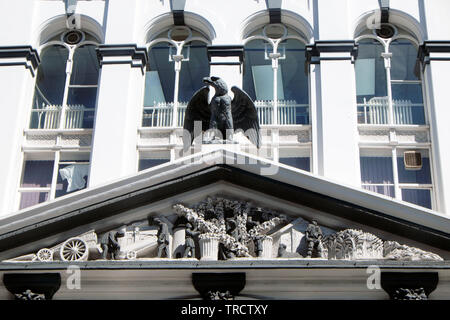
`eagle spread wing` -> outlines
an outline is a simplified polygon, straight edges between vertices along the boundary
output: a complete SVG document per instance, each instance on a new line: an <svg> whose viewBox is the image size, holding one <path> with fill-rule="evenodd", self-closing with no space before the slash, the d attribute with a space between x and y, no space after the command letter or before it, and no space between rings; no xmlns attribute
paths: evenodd
<svg viewBox="0 0 450 320"><path fill-rule="evenodd" d="M259 124L257 111L255 106L251 98L243 91L234 85L231 89L234 94L234 97L231 104L232 108L233 126L235 131L239 129L242 129L251 142L259 148L261 144L261 136Z"/></svg>
<svg viewBox="0 0 450 320"><path fill-rule="evenodd" d="M204 131L209 130L209 124L211 113L208 101L209 87L205 86L198 90L193 96L189 102L186 109L185 113L184 126L183 144L185 150L190 147L194 139L194 121L202 121L202 127L200 132L195 132L196 134L200 134ZM189 135L187 134L189 131Z"/></svg>

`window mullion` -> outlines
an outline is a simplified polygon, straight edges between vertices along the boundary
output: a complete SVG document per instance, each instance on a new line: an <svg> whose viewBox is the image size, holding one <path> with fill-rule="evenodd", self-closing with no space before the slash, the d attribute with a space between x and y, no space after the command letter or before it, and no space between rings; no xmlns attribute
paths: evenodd
<svg viewBox="0 0 450 320"><path fill-rule="evenodd" d="M402 199L401 194L401 189L399 186L398 170L397 155L397 148L395 147L393 148L392 149L392 158L393 174L394 184L395 194L395 198L399 200L401 200Z"/></svg>
<svg viewBox="0 0 450 320"><path fill-rule="evenodd" d="M178 46L177 49L177 53L176 55L172 55L172 58L174 62L175 75L174 96L174 102L172 116L172 126L175 127L177 126L177 120L178 116L177 115L178 107L179 101L178 103L179 95L179 87L180 75L182 64L183 57L182 52L182 50L183 46Z"/></svg>
<svg viewBox="0 0 450 320"><path fill-rule="evenodd" d="M269 56L272 60L273 78L273 124L276 125L279 123L278 114L278 83L277 79L278 69L278 59L281 55L277 52L279 41L275 42L277 43L272 43L273 49L273 53L270 53Z"/></svg>
<svg viewBox="0 0 450 320"><path fill-rule="evenodd" d="M391 78L391 60L392 54L388 52L386 52L382 54L383 59L384 57L384 61L386 72L387 91L388 97L388 106L389 124L391 125L395 124L394 112L393 107L392 93Z"/></svg>
<svg viewBox="0 0 450 320"><path fill-rule="evenodd" d="M60 151L56 151L55 154L54 159L54 163L52 180L50 192L49 196L49 200L51 200L55 199L56 187L57 183L58 171L60 159Z"/></svg>
<svg viewBox="0 0 450 320"><path fill-rule="evenodd" d="M64 90L63 103L61 109L60 121L59 126L60 130L65 128L65 115L67 107L67 103L69 90L73 64L74 49L72 47L69 52L68 61L67 59L66 68L66 78Z"/></svg>

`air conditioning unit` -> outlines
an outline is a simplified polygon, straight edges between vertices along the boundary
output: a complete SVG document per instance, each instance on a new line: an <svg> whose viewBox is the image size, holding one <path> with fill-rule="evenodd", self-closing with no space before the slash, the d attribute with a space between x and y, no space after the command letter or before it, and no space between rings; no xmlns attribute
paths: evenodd
<svg viewBox="0 0 450 320"><path fill-rule="evenodd" d="M404 154L404 161L405 169L414 170L420 170L422 167L422 157L420 152L416 151L405 151Z"/></svg>

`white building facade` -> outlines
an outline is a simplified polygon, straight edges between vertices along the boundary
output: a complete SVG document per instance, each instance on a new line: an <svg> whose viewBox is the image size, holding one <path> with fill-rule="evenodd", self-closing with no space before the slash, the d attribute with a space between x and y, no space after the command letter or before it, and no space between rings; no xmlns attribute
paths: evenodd
<svg viewBox="0 0 450 320"><path fill-rule="evenodd" d="M450 164L450 133L448 103L450 99L450 22L446 17L450 4L447 0L230 0L226 1L176 0L0 0L1 27L0 40L0 83L3 89L0 99L4 112L0 119L1 145L0 218L45 206L60 197L110 185L137 175L142 171L206 150L202 147L183 150L183 124L186 107L190 99L203 85L203 77L218 76L225 80L229 87L236 86L247 92L257 109L262 136L262 146L258 150L245 141L232 149L306 172L315 177L374 196L371 203L381 199L416 210L445 217L450 214Z"/></svg>

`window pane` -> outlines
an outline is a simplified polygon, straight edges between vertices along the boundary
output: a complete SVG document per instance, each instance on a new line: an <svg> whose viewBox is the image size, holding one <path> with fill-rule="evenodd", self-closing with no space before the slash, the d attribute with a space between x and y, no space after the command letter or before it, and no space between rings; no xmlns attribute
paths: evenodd
<svg viewBox="0 0 450 320"><path fill-rule="evenodd" d="M420 84L415 84L407 83L409 84L399 83L392 83L392 90L393 100L394 104L400 100L403 100L410 103L419 104L423 104L422 87Z"/></svg>
<svg viewBox="0 0 450 320"><path fill-rule="evenodd" d="M21 194L20 205L19 210L38 204L47 201L48 197L48 192L21 192Z"/></svg>
<svg viewBox="0 0 450 320"><path fill-rule="evenodd" d="M305 48L304 44L298 41L289 39L281 44L280 51L281 55L283 52L282 48L284 45L285 55L285 59L279 59L279 67L281 68L283 96L285 100L293 100L297 103L302 104L309 104L308 83L308 76L305 70Z"/></svg>
<svg viewBox="0 0 450 320"><path fill-rule="evenodd" d="M94 119L95 110L85 110L88 109L95 109L96 104L97 92L97 88L92 88L88 87L86 88L69 88L67 104L66 117L65 128L92 128Z"/></svg>
<svg viewBox="0 0 450 320"><path fill-rule="evenodd" d="M169 161L169 159L142 159L140 160L139 161L139 166L138 170L140 171L159 165L165 163Z"/></svg>
<svg viewBox="0 0 450 320"><path fill-rule="evenodd" d="M392 42L388 50L392 53L391 68L391 76L392 80L420 80L420 74L419 70L417 63L417 59L418 51L414 45L408 40L404 39L400 39Z"/></svg>
<svg viewBox="0 0 450 320"><path fill-rule="evenodd" d="M24 170L21 187L49 187L51 186L53 171L53 165L54 161L30 160L32 161L25 161Z"/></svg>
<svg viewBox="0 0 450 320"><path fill-rule="evenodd" d="M310 158L291 157L283 158L279 157L279 162L296 168L307 171L310 171Z"/></svg>
<svg viewBox="0 0 450 320"><path fill-rule="evenodd" d="M363 184L393 184L393 173L392 162L391 157L360 157L361 176L361 180Z"/></svg>
<svg viewBox="0 0 450 320"><path fill-rule="evenodd" d="M85 108L95 108L96 103L97 89L98 88L94 88L89 87L85 88L70 88L68 94L68 100L67 104L70 106L79 105L83 106Z"/></svg>
<svg viewBox="0 0 450 320"><path fill-rule="evenodd" d="M39 128L50 129L58 128L59 122L59 109L63 101L66 76L66 64L68 56L68 50L62 46L52 46L44 49L41 54L41 62L38 69L34 95L31 115L30 128L35 129Z"/></svg>
<svg viewBox="0 0 450 320"><path fill-rule="evenodd" d="M181 66L179 88L179 95L178 102L189 102L195 92L205 85L202 80L210 75L210 69L207 55L206 46L203 42L195 41L187 45L189 46L183 48L183 55L186 59L189 50L189 61L183 61Z"/></svg>
<svg viewBox="0 0 450 320"><path fill-rule="evenodd" d="M155 95L157 98L155 102L173 102L174 88L175 79L174 62L169 60L169 43L160 43L151 48L149 52L149 61L147 67L147 72L153 71L152 75L146 76L145 100L145 106L152 106ZM160 89L164 93L161 98ZM156 83L156 79L159 79L160 83ZM156 72L158 76L156 78ZM157 92L153 92L155 89Z"/></svg>
<svg viewBox="0 0 450 320"><path fill-rule="evenodd" d="M424 189L402 189L402 200L411 203L424 207L431 209L432 205L431 204L431 194L430 190Z"/></svg>
<svg viewBox="0 0 450 320"><path fill-rule="evenodd" d="M68 57L68 50L62 46L52 46L44 49L40 55L41 61L38 70L35 91L33 108L40 109L48 105L61 105L63 100L66 74L66 64Z"/></svg>
<svg viewBox="0 0 450 320"><path fill-rule="evenodd" d="M363 189L367 190L381 194L394 198L395 196L395 191L394 186L386 185L382 186L372 185L365 185L364 184Z"/></svg>
<svg viewBox="0 0 450 320"><path fill-rule="evenodd" d="M59 166L57 182L56 191L55 197L59 197L69 193L77 191L86 188L90 168L89 164L60 164Z"/></svg>
<svg viewBox="0 0 450 320"><path fill-rule="evenodd" d="M244 50L245 55L243 83L243 90L246 91L253 100L273 100L273 72L271 59L265 57L265 49L272 51L270 44L261 40L254 40L246 44ZM280 90L279 93L279 98L282 97ZM281 69L280 74L277 78L281 78Z"/></svg>
<svg viewBox="0 0 450 320"><path fill-rule="evenodd" d="M384 51L383 46L378 41L370 39L366 39L359 42L358 56L355 65L356 80L357 100L358 103L364 103L364 99L368 102L373 98L387 97L387 88L386 71L384 65L384 59L380 56Z"/></svg>
<svg viewBox="0 0 450 320"><path fill-rule="evenodd" d="M72 73L70 81L70 84L75 85L97 85L98 81L99 73L99 64L95 48L97 47L93 45L86 45L77 49L74 54L73 61Z"/></svg>
<svg viewBox="0 0 450 320"><path fill-rule="evenodd" d="M419 170L406 169L404 163L404 157L397 157L399 182L402 183L409 183L428 184L432 184L431 178L430 163L429 158L422 155L422 168Z"/></svg>

